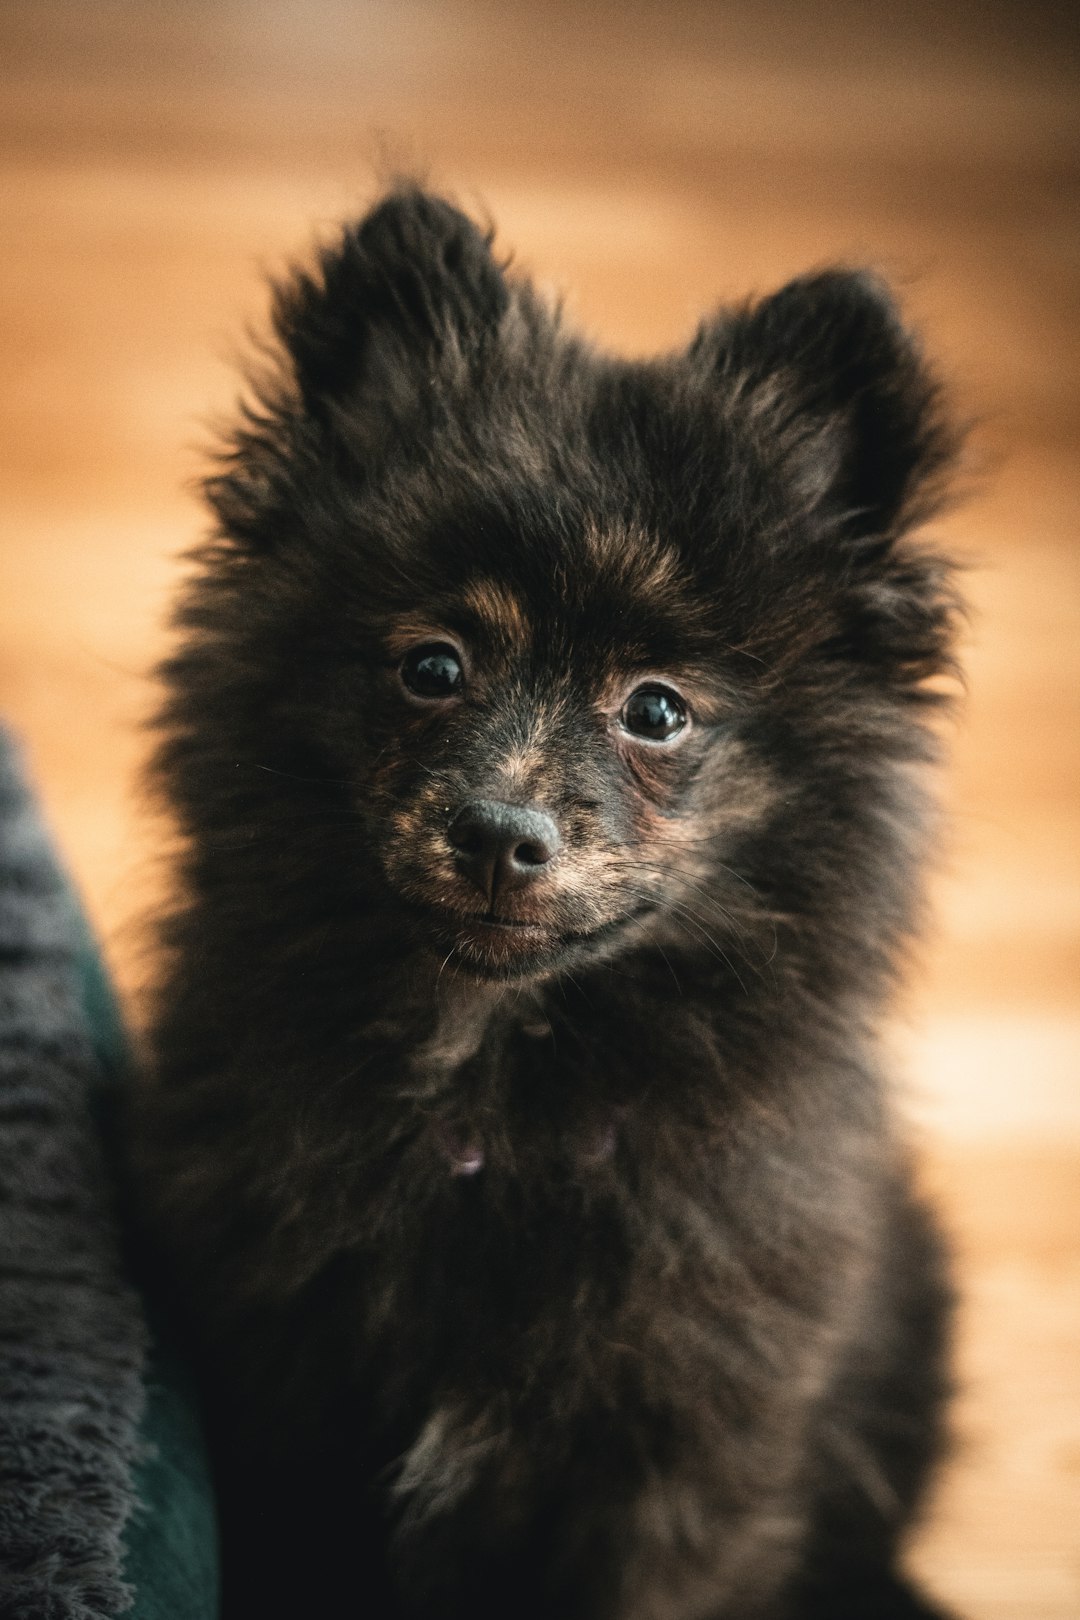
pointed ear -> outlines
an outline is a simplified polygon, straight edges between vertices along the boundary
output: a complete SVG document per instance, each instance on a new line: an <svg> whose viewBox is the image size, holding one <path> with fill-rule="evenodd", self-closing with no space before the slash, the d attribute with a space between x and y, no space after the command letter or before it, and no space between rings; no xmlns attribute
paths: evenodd
<svg viewBox="0 0 1080 1620"><path fill-rule="evenodd" d="M505 279L491 252L491 239L449 203L413 187L396 190L319 254L315 271L299 273L277 291L273 323L291 364L303 408L319 421L333 416L333 406L354 406L370 393L383 413L398 414L429 384L434 372L449 373L483 349L510 302Z"/></svg>
<svg viewBox="0 0 1080 1620"><path fill-rule="evenodd" d="M761 404L757 415L792 474L803 501L854 537L895 536L930 514L940 500L943 475L952 463L955 445L941 412L939 390L924 363L915 340L902 324L887 288L869 273L832 270L797 279L749 310L725 319L713 336L715 364L741 395ZM696 345L709 346L708 330L699 334Z"/></svg>
<svg viewBox="0 0 1080 1620"><path fill-rule="evenodd" d="M438 409L447 391L482 364L511 300L508 285L491 252L490 237L449 204L414 187L398 189L319 252L313 269L299 271L276 287L273 320L277 344L266 344L249 374L249 392L233 428L223 434L215 469L202 486L223 537L245 553L266 552L296 529L296 514L308 504L313 481L323 474L328 440L337 458L344 452L359 472L395 444L408 442L422 413Z"/></svg>

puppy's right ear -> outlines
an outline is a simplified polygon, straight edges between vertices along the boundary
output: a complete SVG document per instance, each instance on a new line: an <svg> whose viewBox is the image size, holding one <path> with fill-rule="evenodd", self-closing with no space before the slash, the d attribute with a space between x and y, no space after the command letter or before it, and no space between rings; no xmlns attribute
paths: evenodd
<svg viewBox="0 0 1080 1620"><path fill-rule="evenodd" d="M251 369L249 398L241 405L239 421L223 436L214 472L203 482L204 493L217 518L219 536L245 553L264 553L296 529L296 514L307 507L329 451L336 465L344 456L362 476L392 447L424 443L423 424L445 408L446 396L481 369L511 300L507 283L491 252L491 238L449 204L414 187L399 188L319 252L313 269L299 271L276 287L273 318L277 342L266 356L271 364Z"/></svg>
<svg viewBox="0 0 1080 1620"><path fill-rule="evenodd" d="M392 420L408 413L424 393L479 361L510 301L506 281L491 252L491 238L446 201L409 186L391 193L357 224L347 226L336 241L321 250L314 271L299 273L277 290L273 322L289 362L304 412L322 424L333 420L342 412Z"/></svg>

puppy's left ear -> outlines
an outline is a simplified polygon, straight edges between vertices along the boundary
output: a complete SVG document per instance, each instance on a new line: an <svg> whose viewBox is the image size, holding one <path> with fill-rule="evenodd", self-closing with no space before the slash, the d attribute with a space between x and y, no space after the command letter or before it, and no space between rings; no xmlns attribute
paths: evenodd
<svg viewBox="0 0 1080 1620"><path fill-rule="evenodd" d="M926 517L940 502L943 478L954 457L955 443L942 414L939 390L884 285L868 272L832 270L796 279L769 298L699 334L695 347L700 355L712 348L713 364L753 412L761 428L791 472L803 501L853 537L894 537Z"/></svg>
<svg viewBox="0 0 1080 1620"><path fill-rule="evenodd" d="M794 531L815 546L817 561L833 578L836 619L828 633L828 654L874 668L895 687L920 699L933 697L932 677L953 671L952 650L960 607L948 561L907 534L940 508L959 444L943 413L940 391L883 284L867 273L834 270L798 279L755 306L725 316L700 332L691 352L696 363L709 366L710 389L719 392L721 408L748 426L757 444L763 477L778 484L782 501L805 521Z"/></svg>

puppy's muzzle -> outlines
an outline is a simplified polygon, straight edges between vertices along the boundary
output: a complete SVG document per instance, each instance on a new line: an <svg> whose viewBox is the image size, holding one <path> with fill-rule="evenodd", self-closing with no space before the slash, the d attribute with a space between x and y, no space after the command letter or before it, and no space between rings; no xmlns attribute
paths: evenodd
<svg viewBox="0 0 1080 1620"><path fill-rule="evenodd" d="M561 841L558 829L553 819L544 811L494 800L476 800L459 810L447 830L447 836L455 851L458 868L483 894L490 909L494 909L496 896L523 889L531 885L558 853Z"/></svg>

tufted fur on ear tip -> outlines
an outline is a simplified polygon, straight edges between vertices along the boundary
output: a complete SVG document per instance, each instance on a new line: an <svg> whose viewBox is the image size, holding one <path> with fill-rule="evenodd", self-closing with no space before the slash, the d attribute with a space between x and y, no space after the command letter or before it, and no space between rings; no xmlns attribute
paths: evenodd
<svg viewBox="0 0 1080 1620"><path fill-rule="evenodd" d="M893 538L928 517L941 503L944 479L955 458L956 440L942 412L939 388L884 283L870 272L834 268L795 279L771 296L699 333L691 353L710 356L718 378L765 403L758 414L806 507L820 509L842 533L854 539Z"/></svg>
<svg viewBox="0 0 1080 1620"><path fill-rule="evenodd" d="M938 700L954 674L953 647L963 610L950 564L910 532L941 509L961 441L943 412L940 390L884 283L868 272L832 269L796 279L756 305L724 314L701 329L689 353L732 417L749 425L765 472L781 479L786 510L802 513L801 547L812 546L819 566L828 576L837 611L825 652L833 658L858 665L906 697ZM785 527L783 545L794 543Z"/></svg>
<svg viewBox="0 0 1080 1620"><path fill-rule="evenodd" d="M404 406L409 396L421 390L432 369L459 366L465 354L477 355L507 309L510 292L491 250L491 237L449 203L412 185L401 185L319 252L314 269L297 273L276 288L273 326L290 362L303 406L315 418L323 418L344 401L352 403L368 389L383 396L389 406Z"/></svg>
<svg viewBox="0 0 1080 1620"><path fill-rule="evenodd" d="M491 238L451 204L412 185L400 185L318 251L311 267L298 269L275 285L271 339L258 345L236 421L221 433L214 472L203 483L204 496L217 517L219 540L242 556L272 550L297 528L297 514L307 508L328 456L348 459L357 472L375 465L386 451L407 441L409 431L484 360L511 303L509 286L491 251Z"/></svg>

